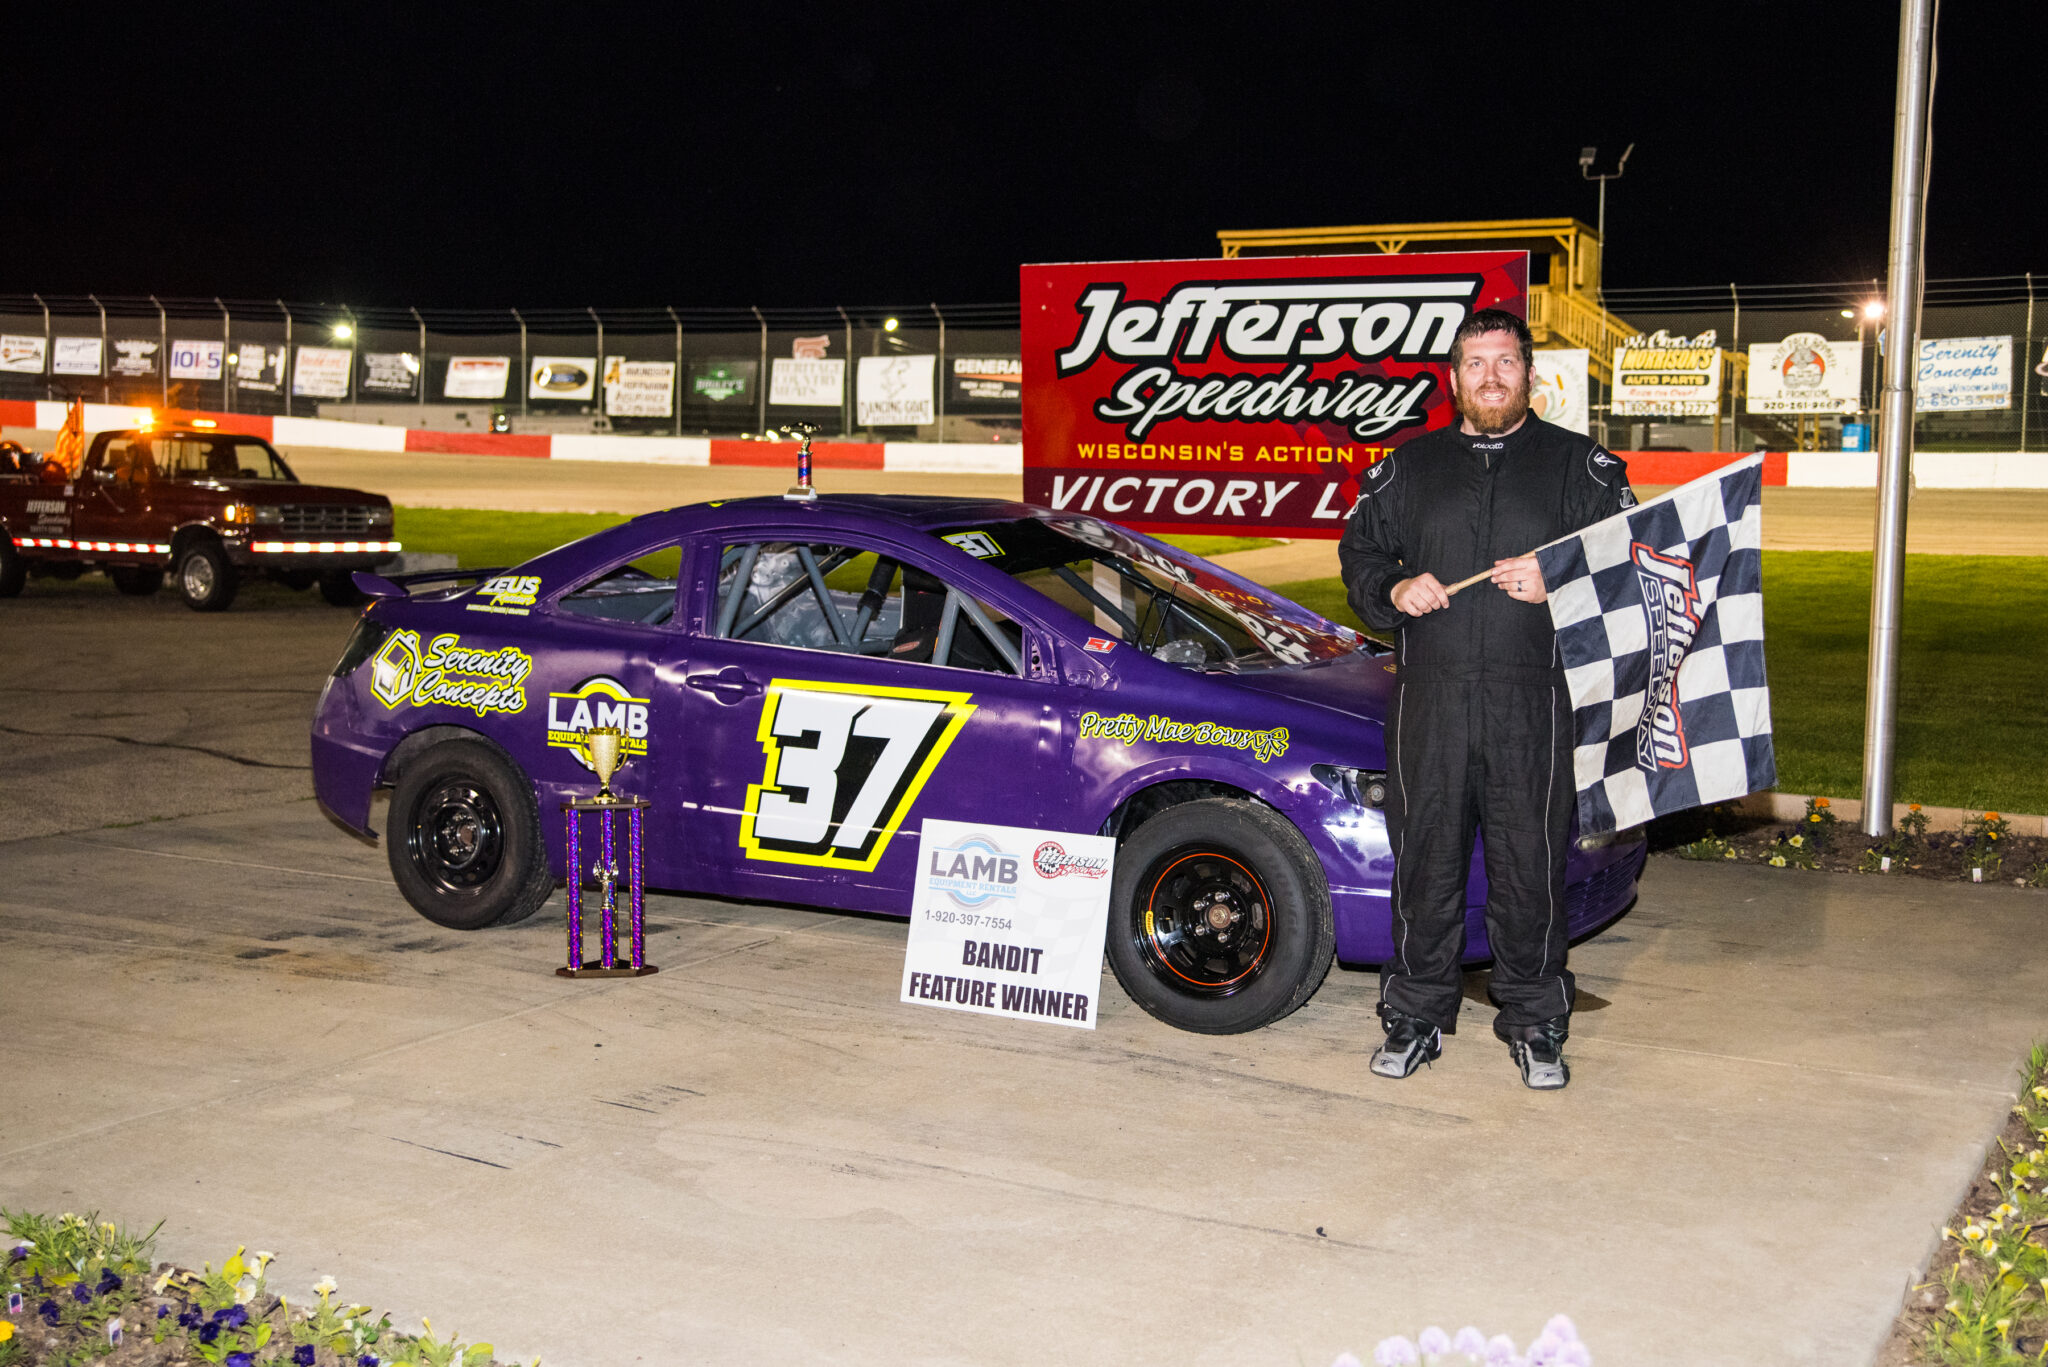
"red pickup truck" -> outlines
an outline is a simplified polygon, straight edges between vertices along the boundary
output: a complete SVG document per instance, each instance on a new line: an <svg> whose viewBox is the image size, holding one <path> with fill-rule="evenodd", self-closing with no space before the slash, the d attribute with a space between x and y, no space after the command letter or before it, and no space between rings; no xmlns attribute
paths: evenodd
<svg viewBox="0 0 2048 1367"><path fill-rule="evenodd" d="M340 606L359 601L350 574L385 565L402 549L392 538L392 506L384 495L300 483L274 447L254 436L183 428L159 431L120 431L95 434L77 475L25 454L0 463L0 598L18 595L29 575L75 578L90 568L102 569L125 595L151 595L162 586L167 570L187 604L200 612L226 609L248 575L265 573L301 590L317 582L325 599Z"/></svg>

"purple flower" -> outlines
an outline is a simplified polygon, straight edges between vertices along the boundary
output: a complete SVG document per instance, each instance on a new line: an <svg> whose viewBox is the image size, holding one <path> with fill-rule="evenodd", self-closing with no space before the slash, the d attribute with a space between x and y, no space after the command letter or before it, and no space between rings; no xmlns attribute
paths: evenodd
<svg viewBox="0 0 2048 1367"><path fill-rule="evenodd" d="M228 1329L239 1329L248 1322L249 1314L244 1306L237 1304L215 1312L212 1317L215 1322Z"/></svg>
<svg viewBox="0 0 2048 1367"><path fill-rule="evenodd" d="M59 1308L54 1299L44 1299L38 1307L38 1313L49 1325L54 1326L59 1322Z"/></svg>
<svg viewBox="0 0 2048 1367"><path fill-rule="evenodd" d="M228 1354L224 1360L224 1367L254 1367L254 1359L251 1353L244 1351L236 1351Z"/></svg>
<svg viewBox="0 0 2048 1367"><path fill-rule="evenodd" d="M209 1322L201 1325L198 1330L197 1336L201 1344L211 1345L219 1335L222 1327L217 1323Z"/></svg>
<svg viewBox="0 0 2048 1367"><path fill-rule="evenodd" d="M178 1314L177 1321L180 1326L187 1329L196 1329L203 1323L203 1312L197 1308L189 1308Z"/></svg>
<svg viewBox="0 0 2048 1367"><path fill-rule="evenodd" d="M156 1318L160 1320L168 1316L170 1311L170 1307L163 1305L159 1305L156 1311Z"/></svg>
<svg viewBox="0 0 2048 1367"><path fill-rule="evenodd" d="M1419 1361L1416 1346L1404 1336L1395 1336L1381 1341L1375 1348L1374 1361L1377 1367L1411 1367Z"/></svg>
<svg viewBox="0 0 2048 1367"><path fill-rule="evenodd" d="M11 1251L10 1261L20 1261L26 1259L30 1250L26 1244L21 1244L13 1247Z"/></svg>
<svg viewBox="0 0 2048 1367"><path fill-rule="evenodd" d="M1440 1355L1448 1353L1451 1347L1449 1335L1439 1326L1429 1326L1422 1331L1416 1341L1419 1352L1425 1355Z"/></svg>
<svg viewBox="0 0 2048 1367"><path fill-rule="evenodd" d="M364 1353L357 1358L358 1367L379 1367L379 1359L373 1354Z"/></svg>
<svg viewBox="0 0 2048 1367"><path fill-rule="evenodd" d="M1486 1340L1482 1332L1475 1327L1469 1325L1459 1330L1453 1341L1453 1350L1463 1355L1473 1358L1482 1358L1486 1351Z"/></svg>
<svg viewBox="0 0 2048 1367"><path fill-rule="evenodd" d="M1546 1322L1544 1332L1555 1336L1564 1343L1580 1342L1576 1326L1568 1316L1559 1313Z"/></svg>
<svg viewBox="0 0 2048 1367"><path fill-rule="evenodd" d="M123 1279L111 1271L103 1269L98 1283L95 1289L97 1294L104 1295L122 1289L124 1285Z"/></svg>
<svg viewBox="0 0 2048 1367"><path fill-rule="evenodd" d="M312 1367L315 1362L315 1350L313 1344L302 1344L295 1348L292 1355L292 1361L299 1367Z"/></svg>
<svg viewBox="0 0 2048 1367"><path fill-rule="evenodd" d="M74 1285L71 1289L71 1295L76 1303L85 1304L91 1300L93 1293L81 1283Z"/></svg>
<svg viewBox="0 0 2048 1367"><path fill-rule="evenodd" d="M1485 1362L1488 1367L1502 1367L1515 1361L1517 1357L1515 1345L1506 1335L1494 1335L1485 1345Z"/></svg>

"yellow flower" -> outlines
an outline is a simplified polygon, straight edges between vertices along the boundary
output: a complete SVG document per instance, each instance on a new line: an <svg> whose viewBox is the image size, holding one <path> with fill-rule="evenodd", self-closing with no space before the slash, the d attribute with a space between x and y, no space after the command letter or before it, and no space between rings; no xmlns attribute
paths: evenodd
<svg viewBox="0 0 2048 1367"><path fill-rule="evenodd" d="M1799 835L1795 835L1790 838L1789 843L1795 847L1803 847L1803 836Z"/></svg>
<svg viewBox="0 0 2048 1367"><path fill-rule="evenodd" d="M2002 1260L1997 1261L1997 1265L2001 1273L2006 1273L2012 1271L2013 1265L2010 1261Z"/></svg>
<svg viewBox="0 0 2048 1367"><path fill-rule="evenodd" d="M1816 813L1809 816L1808 821L1815 823L1819 823L1821 819L1820 814Z"/></svg>
<svg viewBox="0 0 2048 1367"><path fill-rule="evenodd" d="M1972 1241L1981 1240L1986 1233L1982 1226L1972 1223L1964 1228L1962 1234L1964 1239Z"/></svg>
<svg viewBox="0 0 2048 1367"><path fill-rule="evenodd" d="M1945 1226L1940 1230L1940 1237L1944 1240L1954 1239L1956 1234L1953 1228Z"/></svg>
<svg viewBox="0 0 2048 1367"><path fill-rule="evenodd" d="M1958 1300L1952 1299L1945 1304L1944 1309L1945 1312L1953 1315L1959 1313L1960 1308L1960 1304Z"/></svg>
<svg viewBox="0 0 2048 1367"><path fill-rule="evenodd" d="M2003 1336L2009 1332L2012 1320L2008 1317L1994 1321L1994 1327Z"/></svg>
<svg viewBox="0 0 2048 1367"><path fill-rule="evenodd" d="M10 1320L0 1319L0 1343L5 1343L13 1338L15 1331L14 1324Z"/></svg>
<svg viewBox="0 0 2048 1367"><path fill-rule="evenodd" d="M1780 855L1773 855L1768 862L1771 867L1785 867L1786 863L1784 856Z"/></svg>

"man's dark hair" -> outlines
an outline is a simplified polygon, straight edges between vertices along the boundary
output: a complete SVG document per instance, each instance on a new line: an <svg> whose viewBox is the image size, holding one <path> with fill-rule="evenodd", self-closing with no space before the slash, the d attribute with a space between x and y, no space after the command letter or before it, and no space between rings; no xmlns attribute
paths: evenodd
<svg viewBox="0 0 2048 1367"><path fill-rule="evenodd" d="M1472 313L1458 326L1452 341L1450 363L1454 371L1461 365L1463 343L1466 339L1490 333L1510 333L1517 339L1525 370L1533 369L1533 338L1525 322L1520 318L1504 310L1489 307Z"/></svg>

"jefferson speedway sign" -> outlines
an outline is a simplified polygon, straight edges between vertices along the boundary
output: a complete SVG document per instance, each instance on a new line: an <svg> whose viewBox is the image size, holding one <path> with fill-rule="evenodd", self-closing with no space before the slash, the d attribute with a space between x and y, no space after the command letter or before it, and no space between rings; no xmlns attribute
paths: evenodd
<svg viewBox="0 0 2048 1367"><path fill-rule="evenodd" d="M1045 506L1092 513L1144 531L1239 533L1252 529L1300 537L1339 537L1364 470L1410 438L1454 420L1446 378L1452 334L1471 311L1495 306L1526 317L1527 255L1520 252L1249 258L1024 266L1021 271L1025 498Z"/></svg>

